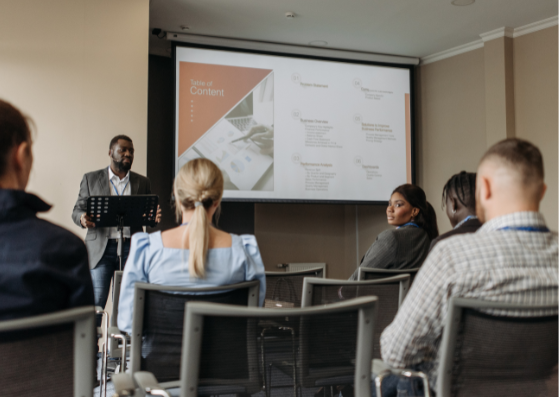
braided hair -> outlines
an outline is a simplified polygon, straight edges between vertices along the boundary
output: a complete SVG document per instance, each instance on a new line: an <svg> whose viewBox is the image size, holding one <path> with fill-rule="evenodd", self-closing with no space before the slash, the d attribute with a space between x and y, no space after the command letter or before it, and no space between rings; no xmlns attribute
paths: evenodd
<svg viewBox="0 0 559 397"><path fill-rule="evenodd" d="M454 175L448 180L443 189L442 198L442 207L444 208L447 199L450 195L452 191L455 193L457 198L463 206L471 210L475 210L475 199L476 177L476 173L469 173L465 171L461 171L460 173Z"/></svg>

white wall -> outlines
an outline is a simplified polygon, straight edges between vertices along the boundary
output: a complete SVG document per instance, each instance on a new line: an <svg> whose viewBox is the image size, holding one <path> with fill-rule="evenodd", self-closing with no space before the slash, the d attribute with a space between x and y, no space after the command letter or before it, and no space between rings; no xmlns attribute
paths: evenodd
<svg viewBox="0 0 559 397"><path fill-rule="evenodd" d="M149 0L3 0L0 9L0 98L13 103L34 120L37 128L34 147L35 162L28 190L39 195L55 207L44 217L83 236L83 231L73 224L70 217L83 173L107 166L109 141L116 134L128 134L134 141L136 156L132 170L146 174Z"/></svg>

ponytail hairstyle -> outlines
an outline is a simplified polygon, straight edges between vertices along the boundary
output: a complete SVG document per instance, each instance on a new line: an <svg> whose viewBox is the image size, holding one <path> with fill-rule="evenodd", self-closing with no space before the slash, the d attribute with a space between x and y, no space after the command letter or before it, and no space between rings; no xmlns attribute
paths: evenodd
<svg viewBox="0 0 559 397"><path fill-rule="evenodd" d="M188 270L191 277L203 278L205 274L205 266L210 234L210 224L207 211L216 203L221 201L224 183L221 171L212 161L204 158L199 158L190 161L180 168L174 182L174 194L176 202L176 212L178 220L182 215L182 208L189 210L195 209L188 226L189 234L188 244L189 248ZM183 238L183 248L187 247L186 229Z"/></svg>
<svg viewBox="0 0 559 397"><path fill-rule="evenodd" d="M437 224L435 211L431 204L426 199L425 191L418 186L410 184L403 184L394 189L392 194L397 193L401 194L407 202L414 207L419 209L419 214L412 221L425 230L431 240L435 238L439 235Z"/></svg>

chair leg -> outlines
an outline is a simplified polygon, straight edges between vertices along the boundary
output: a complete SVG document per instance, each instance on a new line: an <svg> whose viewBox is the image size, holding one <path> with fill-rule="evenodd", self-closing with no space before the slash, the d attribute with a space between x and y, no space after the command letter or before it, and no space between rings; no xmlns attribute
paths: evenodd
<svg viewBox="0 0 559 397"><path fill-rule="evenodd" d="M266 365L265 344L265 339L264 341L266 330L267 332L267 328L264 328L261 333L261 352L263 376L265 393L266 397L271 397L271 389L270 391L271 379L269 383L268 381L267 370ZM270 376L271 377L271 373Z"/></svg>
<svg viewBox="0 0 559 397"><path fill-rule="evenodd" d="M104 326L103 333L102 356L101 371L100 394L101 397L106 397L107 393L107 358L108 336L108 314L103 310L96 309L96 314L101 314L105 321Z"/></svg>

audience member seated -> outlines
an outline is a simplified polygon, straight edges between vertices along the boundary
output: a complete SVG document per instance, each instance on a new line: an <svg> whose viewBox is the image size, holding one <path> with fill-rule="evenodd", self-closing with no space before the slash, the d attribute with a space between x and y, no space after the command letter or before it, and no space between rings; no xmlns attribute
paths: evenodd
<svg viewBox="0 0 559 397"><path fill-rule="evenodd" d="M475 186L476 174L463 171L458 174L453 175L447 182L443 189L442 200L443 206L446 210L447 215L453 228L454 229L439 236L431 242L430 250L432 250L435 244L446 238L459 234L470 233L475 232L482 226L476 215L475 196Z"/></svg>
<svg viewBox="0 0 559 397"><path fill-rule="evenodd" d="M118 317L118 326L120 330L130 333L132 328L134 284L139 282L186 287L207 287L227 285L256 279L260 281L260 306L263 302L266 288L264 267L255 237L251 235L238 236L220 231L211 225L212 218L219 206L223 192L223 176L218 167L208 159L196 159L190 161L181 168L174 182L174 193L176 200L177 218L183 220L180 226L161 233L137 233L132 238L130 253L125 267L121 288Z"/></svg>
<svg viewBox="0 0 559 397"><path fill-rule="evenodd" d="M68 231L36 216L37 212L46 212L52 207L35 195L25 192L33 162L30 120L11 104L0 100L0 274L0 320L7 320L43 314L75 307L93 305L94 301L92 282L90 277L86 247L80 238Z"/></svg>
<svg viewBox="0 0 559 397"><path fill-rule="evenodd" d="M431 204L427 202L425 193L420 187L410 184L405 184L398 187L393 191L386 210L388 223L396 228L382 232L368 250L362 259L360 267L366 267L384 269L410 269L420 267L428 253L431 240L438 236L438 231L435 212ZM357 280L358 270L350 278L350 280Z"/></svg>
<svg viewBox="0 0 559 397"><path fill-rule="evenodd" d="M478 168L476 187L476 213L483 226L475 233L453 236L437 244L426 259L394 321L381 335L381 351L383 360L392 367L420 369L428 374L431 389L435 389L439 349L448 303L452 297L474 298L522 304L558 305L558 243L556 234L549 231L539 210L539 204L545 192L543 161L539 149L530 143L519 139L507 139L492 146L483 157ZM401 380L398 388L405 390L404 383L410 396L414 391L411 383ZM394 389L396 381L388 376L382 390ZM555 313L538 312L533 315L554 315Z"/></svg>

